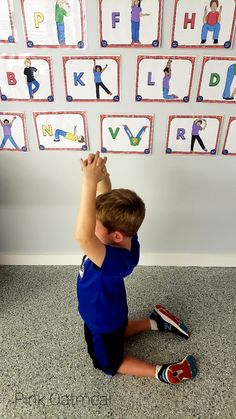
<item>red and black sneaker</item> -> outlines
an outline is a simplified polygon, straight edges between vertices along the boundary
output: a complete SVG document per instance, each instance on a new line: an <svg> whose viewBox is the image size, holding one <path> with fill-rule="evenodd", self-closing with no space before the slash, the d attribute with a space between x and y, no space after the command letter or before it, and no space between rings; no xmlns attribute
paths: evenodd
<svg viewBox="0 0 236 419"><path fill-rule="evenodd" d="M157 378L161 381L168 384L172 384L175 385L180 383L181 381L195 378L197 374L197 369L195 360L193 356L189 355L180 361L176 363L172 364L166 364L162 366L159 370L157 374Z"/></svg>
<svg viewBox="0 0 236 419"><path fill-rule="evenodd" d="M150 319L154 320L156 322L158 330L161 331L169 331L181 336L187 339L189 338L190 334L187 328L187 327L182 320L180 320L171 313L164 307L160 305L156 305L153 310L150 316Z"/></svg>

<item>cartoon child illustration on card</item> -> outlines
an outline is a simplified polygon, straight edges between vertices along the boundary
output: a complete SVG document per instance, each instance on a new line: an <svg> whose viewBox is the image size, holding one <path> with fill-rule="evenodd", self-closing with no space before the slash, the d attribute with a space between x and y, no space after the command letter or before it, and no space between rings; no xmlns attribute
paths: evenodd
<svg viewBox="0 0 236 419"><path fill-rule="evenodd" d="M228 67L227 72L224 90L223 93L223 99L228 100L234 100L234 97L236 93L236 85L234 89L233 90L232 87L232 86L234 79L236 75L236 63L232 64ZM231 92L231 88L232 90Z"/></svg>
<svg viewBox="0 0 236 419"><path fill-rule="evenodd" d="M16 117L15 115L11 121L9 121L9 119L0 120L0 123L2 127L3 131L3 137L2 141L0 145L0 149L3 149L7 142L9 140L15 149L19 150L19 148L14 139L12 135L12 133L11 129L13 124L16 119Z"/></svg>
<svg viewBox="0 0 236 419"><path fill-rule="evenodd" d="M172 77L171 71L171 67L172 59L169 59L167 62L166 66L163 71L164 71L165 76L163 78L163 98L167 100L172 99L177 99L178 97L177 95L173 94L169 94L170 85L171 75Z"/></svg>
<svg viewBox="0 0 236 419"><path fill-rule="evenodd" d="M24 74L26 76L26 80L28 88L30 98L32 99L34 98L34 94L38 91L40 86L39 82L35 79L36 75L38 75L38 70L34 67L31 66L31 60L30 58L26 58L24 62L25 65Z"/></svg>
<svg viewBox="0 0 236 419"><path fill-rule="evenodd" d="M201 44L205 44L207 40L208 31L213 32L213 40L214 44L218 44L218 40L221 27L220 23L221 21L221 17L222 7L221 5L219 8L219 2L218 0L211 0L210 5L210 10L208 13L207 6L205 6L203 20L203 24L201 34ZM220 11L217 11L218 7Z"/></svg>
<svg viewBox="0 0 236 419"><path fill-rule="evenodd" d="M75 124L74 128L74 132L65 131L60 129L56 129L55 132L54 137L55 135L54 142L58 142L60 141L60 137L62 137L70 141L78 142L80 143L84 143L85 141L84 136L82 135L78 135L77 131L77 127Z"/></svg>
<svg viewBox="0 0 236 419"><path fill-rule="evenodd" d="M142 138L142 136L148 127L149 126L143 126L138 132L136 136L134 135L133 134L127 125L123 125L123 127L129 139L131 147L132 146L138 146Z"/></svg>
<svg viewBox="0 0 236 419"><path fill-rule="evenodd" d="M141 44L139 37L140 29L140 25L141 17L147 16L151 16L150 15L149 13L143 13L142 11L141 4L141 0L132 0L131 5L131 38L132 40L131 45L137 44Z"/></svg>
<svg viewBox="0 0 236 419"><path fill-rule="evenodd" d="M195 119L192 126L191 137L191 152L195 151L194 150L194 145L196 141L197 141L202 149L203 150L206 152L208 151L205 146L199 134L199 132L205 130L205 129L207 125L206 119Z"/></svg>
<svg viewBox="0 0 236 419"><path fill-rule="evenodd" d="M99 65L96 64L96 60L94 59L93 58L94 65L93 70L95 86L96 86L96 98L99 99L100 99L100 86L108 95L112 95L112 94L102 81L102 73L107 69L108 65L106 64L104 68L103 68Z"/></svg>
<svg viewBox="0 0 236 419"><path fill-rule="evenodd" d="M66 0L56 0L55 11L55 20L57 29L57 33L58 41L60 45L64 45L66 44L65 37L65 28L64 17L68 17L70 15L71 9L69 2Z"/></svg>

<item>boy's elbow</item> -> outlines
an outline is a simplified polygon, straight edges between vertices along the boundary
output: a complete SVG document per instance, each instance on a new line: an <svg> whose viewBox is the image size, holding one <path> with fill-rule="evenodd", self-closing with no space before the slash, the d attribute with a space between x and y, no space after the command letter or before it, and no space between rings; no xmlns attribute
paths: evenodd
<svg viewBox="0 0 236 419"><path fill-rule="evenodd" d="M82 240L83 242L83 234L80 232L75 232L74 238L77 243L78 241L79 245Z"/></svg>
<svg viewBox="0 0 236 419"><path fill-rule="evenodd" d="M82 232L76 232L75 235L75 239L77 243L78 243L81 248L84 248L85 247L87 242L89 242L90 238L91 237L89 237Z"/></svg>

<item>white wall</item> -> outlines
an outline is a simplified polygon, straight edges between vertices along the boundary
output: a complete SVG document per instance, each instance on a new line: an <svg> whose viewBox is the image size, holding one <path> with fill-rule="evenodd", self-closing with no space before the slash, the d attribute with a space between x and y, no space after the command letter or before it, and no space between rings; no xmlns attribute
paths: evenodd
<svg viewBox="0 0 236 419"><path fill-rule="evenodd" d="M125 113L155 113L153 148L153 155L108 155L110 172L114 187L125 187L133 189L144 199L147 209L146 219L140 230L140 238L144 263L181 264L186 264L190 254L194 264L230 264L235 266L236 244L236 157L199 155L165 155L165 146L169 114L221 114L225 116L221 133L220 150L221 150L229 116L234 114L235 106L231 104L201 104L194 102L200 72L201 54L235 56L235 46L233 50L170 49L171 28L174 0L164 1L163 20L162 47L158 49L112 49L106 50L99 47L98 31L97 0L87 0L88 48L84 51L84 55L109 54L121 54L122 99L121 103L66 103L64 99L64 85L62 85L62 68L61 55L76 55L77 50L47 49L33 50L34 54L47 54L52 56L55 81L55 102L46 106L52 110L85 110L87 114L91 152L99 148L99 114L104 112ZM26 153L1 152L0 158L0 263L27 263L28 259L9 259L8 254L36 255L49 254L63 255L58 261L66 262L65 255L76 254L80 252L73 238L76 214L79 203L81 183L81 176L79 164L80 152L63 151L39 152L37 144L31 111L45 111L45 103L1 103L0 105L3 111L25 111L30 152ZM194 74L193 93L191 103L134 103L136 57L138 53L192 55L198 57ZM9 46L5 45L1 46L1 53L25 54L30 52L25 45L21 12L19 6L20 2L15 1L19 44ZM209 256L201 263L203 253Z"/></svg>

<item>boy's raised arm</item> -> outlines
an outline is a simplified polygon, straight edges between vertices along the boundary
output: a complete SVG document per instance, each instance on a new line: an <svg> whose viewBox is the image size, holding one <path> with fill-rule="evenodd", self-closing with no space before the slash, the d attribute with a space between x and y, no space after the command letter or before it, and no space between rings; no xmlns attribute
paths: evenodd
<svg viewBox="0 0 236 419"><path fill-rule="evenodd" d="M11 121L10 120L10 125L12 125L16 118L16 117L15 115Z"/></svg>
<svg viewBox="0 0 236 419"><path fill-rule="evenodd" d="M113 189L112 188L110 177L108 173L106 171L106 175L105 178L98 183L97 186L96 196L97 196L104 193L109 192Z"/></svg>
<svg viewBox="0 0 236 419"><path fill-rule="evenodd" d="M106 161L99 156L99 152L97 152L93 161L89 164L81 159L81 165L83 178L80 205L76 225L75 234L75 238L78 242L80 246L89 258L91 260L100 268L105 257L105 251L106 253L105 245L95 236L96 218L96 198L97 184L103 180L107 175L104 169Z"/></svg>
<svg viewBox="0 0 236 419"><path fill-rule="evenodd" d="M98 181L97 187L96 196L108 192L110 192L112 189L111 181L109 173L108 173L105 165L104 164L103 170L104 176L106 173L106 175L99 183ZM96 156L92 153L90 153L85 161L86 164L91 164L93 161L95 157ZM106 156L104 159L104 163L106 164L107 160Z"/></svg>

